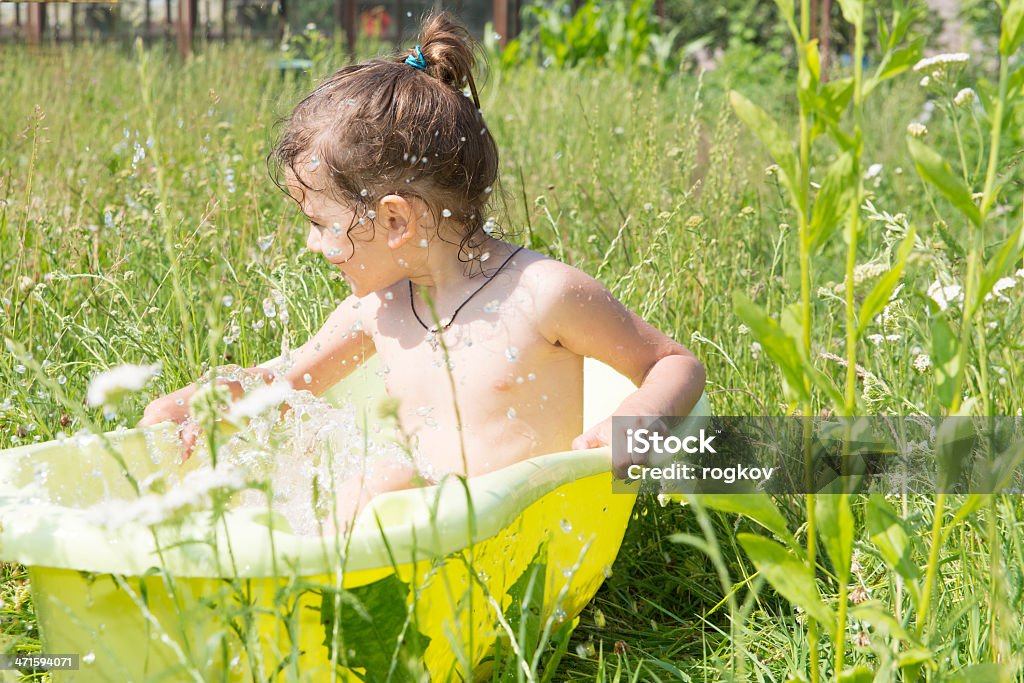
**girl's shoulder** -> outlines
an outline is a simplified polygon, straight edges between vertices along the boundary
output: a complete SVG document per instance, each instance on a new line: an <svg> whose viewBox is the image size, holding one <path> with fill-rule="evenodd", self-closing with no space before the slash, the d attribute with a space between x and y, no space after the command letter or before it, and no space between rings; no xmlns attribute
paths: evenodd
<svg viewBox="0 0 1024 683"><path fill-rule="evenodd" d="M553 296L560 297L572 290L581 288L601 287L597 281L579 269L552 257L524 248L516 257L517 262L523 256L518 268L523 274L523 284L540 297L545 298Z"/></svg>

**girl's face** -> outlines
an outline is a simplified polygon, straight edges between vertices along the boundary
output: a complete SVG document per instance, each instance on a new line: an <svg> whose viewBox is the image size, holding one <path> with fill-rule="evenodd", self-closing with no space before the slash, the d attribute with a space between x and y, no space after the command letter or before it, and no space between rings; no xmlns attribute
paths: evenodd
<svg viewBox="0 0 1024 683"><path fill-rule="evenodd" d="M408 264L402 259L403 247L416 230L415 221L411 227L401 221L389 227L383 224L372 211L361 217L351 208L325 195L289 182L289 190L311 222L307 238L307 249L320 253L328 263L338 267L354 294L361 297L388 287L408 276Z"/></svg>

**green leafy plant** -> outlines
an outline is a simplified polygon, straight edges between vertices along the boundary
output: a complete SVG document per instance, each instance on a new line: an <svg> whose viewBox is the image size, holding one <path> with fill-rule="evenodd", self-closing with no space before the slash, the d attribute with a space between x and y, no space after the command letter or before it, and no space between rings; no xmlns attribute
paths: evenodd
<svg viewBox="0 0 1024 683"><path fill-rule="evenodd" d="M606 66L625 71L640 69L663 73L678 69L679 59L674 47L680 26L662 34L657 18L653 17L653 0L617 0L611 4L589 0L570 16L567 1L560 0L552 5L527 5L523 10L523 18L528 27L520 36L508 43L502 63L513 63L530 57L545 66L573 67L578 66Z"/></svg>

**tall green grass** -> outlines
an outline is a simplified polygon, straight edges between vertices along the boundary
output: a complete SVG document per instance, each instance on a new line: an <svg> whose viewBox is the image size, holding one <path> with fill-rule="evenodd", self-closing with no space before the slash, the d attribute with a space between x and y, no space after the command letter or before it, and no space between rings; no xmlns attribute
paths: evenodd
<svg viewBox="0 0 1024 683"><path fill-rule="evenodd" d="M631 308L696 351L708 367L708 392L718 415L785 414L794 404L767 347L737 315L736 291L775 319L795 300L802 304L804 360L862 410L874 413L923 414L939 412L942 381L919 357L935 355L930 283L962 281L970 265L995 252L1020 218L1019 170L990 202L984 236L951 217L949 200L922 183L904 140L907 123L922 119L927 92L908 74L880 83L852 118L864 142L851 176L861 188L855 246L833 238L809 254L804 231L812 218L790 202L772 161L736 117L726 95L732 89L769 110L785 131L798 131L804 116L791 80L749 91L740 71L654 79L592 68L569 70L523 66L492 71L482 88L484 114L502 152L501 186L493 211L509 238L565 260L598 277ZM340 280L304 249L304 226L292 203L268 180L263 161L274 139L273 123L338 62L330 50L318 51L313 74L281 74L267 65L277 56L254 46L210 45L189 61L156 47L141 70L137 53L96 46L40 54L5 46L0 84L9 97L0 125L0 326L15 350L1 355L0 447L44 440L88 426L107 430L135 423L148 399L188 383L209 366L263 362L304 341L346 293ZM555 680L830 680L860 665L876 672L874 680L945 680L968 664L1010 663L1001 670L973 669L968 680L1020 677L1021 506L1017 498L948 499L905 498L888 501L851 498L848 507L822 507L815 524L807 525L821 501L777 500L774 536L810 569L803 594L789 593L750 549L762 542L736 534L764 529L757 516L735 517L698 498L685 507L642 501L612 575L579 622ZM992 414L1020 414L1021 297L1012 293L976 309L985 362L963 363L958 397L977 396ZM161 378L114 414L80 408L89 377L112 364L161 361ZM912 223L917 229L900 278L903 289L850 345L849 314L892 265ZM987 140L970 122L976 110L938 109L928 123L928 143L956 155L958 134L969 163ZM3 633L26 649L32 645L31 616L16 568L5 568ZM800 164L806 192L825 182L839 147L823 139ZM979 55L956 84L998 93L1000 80ZM847 573L836 570L827 535L820 554L813 539L824 529L846 538ZM799 406L806 415L839 407L810 390ZM263 315L266 300L287 302L288 322ZM924 607L913 597L913 581L925 581L932 601ZM846 617L818 620L806 600ZM1020 134L1007 125L1001 144L1019 148ZM799 149L799 132L786 140Z"/></svg>

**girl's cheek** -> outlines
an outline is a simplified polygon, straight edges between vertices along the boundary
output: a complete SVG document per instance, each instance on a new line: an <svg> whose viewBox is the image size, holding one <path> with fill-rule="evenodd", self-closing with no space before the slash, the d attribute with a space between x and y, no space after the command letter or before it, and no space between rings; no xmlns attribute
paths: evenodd
<svg viewBox="0 0 1024 683"><path fill-rule="evenodd" d="M307 249L312 252L319 252L321 239L318 231L313 227L307 237Z"/></svg>

